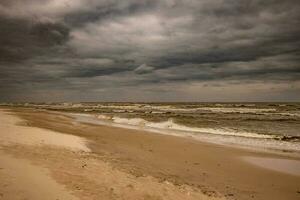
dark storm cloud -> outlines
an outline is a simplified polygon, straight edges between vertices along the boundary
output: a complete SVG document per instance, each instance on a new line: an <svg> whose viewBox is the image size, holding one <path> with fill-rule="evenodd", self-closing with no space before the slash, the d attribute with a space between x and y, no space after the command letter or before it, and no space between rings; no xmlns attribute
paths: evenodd
<svg viewBox="0 0 300 200"><path fill-rule="evenodd" d="M58 50L53 48L63 45L69 38L69 29L64 25L59 23L45 22L39 22L31 21L24 19L16 19L0 15L0 58L1 62L20 62L31 57L49 53L49 51L53 50L57 51Z"/></svg>
<svg viewBox="0 0 300 200"><path fill-rule="evenodd" d="M237 0L189 0L185 1L173 0L127 0L121 1L81 0L3 0L0 3L0 90L5 92L8 96L15 91L26 91L29 95L32 91L43 89L44 91L59 90L66 93L71 90L105 90L105 88L124 88L128 86L145 87L150 84L157 84L157 88L169 83L175 85L190 82L220 82L237 81L241 84L259 81L266 81L271 84L281 82L285 84L297 81L300 77L300 3L296 0L281 1L277 0L253 0L249 1Z"/></svg>
<svg viewBox="0 0 300 200"><path fill-rule="evenodd" d="M143 1L132 1L126 2L120 5L119 6L120 2L114 1L112 1L98 5L96 4L95 8L86 10L81 10L77 12L72 12L64 16L64 21L74 27L82 26L86 24L86 23L90 23L99 21L103 21L108 20L114 18L118 18L130 15L137 14L144 12L150 11L158 5L158 1L154 0L145 0Z"/></svg>
<svg viewBox="0 0 300 200"><path fill-rule="evenodd" d="M143 64L141 65L134 70L136 72L134 73L140 74L144 74L151 73L154 69L154 68L145 64Z"/></svg>

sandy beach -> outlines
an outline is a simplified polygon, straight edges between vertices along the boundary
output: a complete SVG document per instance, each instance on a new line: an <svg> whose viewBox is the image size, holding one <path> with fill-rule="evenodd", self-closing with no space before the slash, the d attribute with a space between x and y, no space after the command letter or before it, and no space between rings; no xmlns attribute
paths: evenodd
<svg viewBox="0 0 300 200"><path fill-rule="evenodd" d="M300 0L266 0L244 1L206 0L0 0L0 200L300 200L300 10Z"/></svg>
<svg viewBox="0 0 300 200"><path fill-rule="evenodd" d="M300 156L287 154L278 154L247 149L233 148L226 146L197 141L192 139L122 128L80 123L63 113L35 109L9 108L2 107L0 111L0 199L93 199L145 199L149 200L174 199L201 199L205 200L218 199L232 199L291 200L300 198Z"/></svg>

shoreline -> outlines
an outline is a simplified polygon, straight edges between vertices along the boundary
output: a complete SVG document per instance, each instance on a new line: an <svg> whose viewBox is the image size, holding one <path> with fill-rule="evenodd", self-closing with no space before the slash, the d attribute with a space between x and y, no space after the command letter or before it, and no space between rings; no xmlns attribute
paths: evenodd
<svg viewBox="0 0 300 200"><path fill-rule="evenodd" d="M162 134L167 135L184 138L188 138L196 140L201 142L227 146L227 147L244 149L254 151L279 154L280 155L295 157L300 157L300 144L295 144L291 142L277 140L276 138L253 138L236 136L230 135L215 134L203 132L197 133L194 132L169 129L154 128L145 126L134 125L122 123L116 123L111 121L98 119L93 114L77 113L73 113L55 112L55 113L64 115L73 118L76 122L80 123L84 123L94 125L100 125L127 129L131 129L145 132Z"/></svg>
<svg viewBox="0 0 300 200"><path fill-rule="evenodd" d="M261 152L253 152L242 149L237 149L224 146L195 141L191 139L153 133L150 134L142 131L112 127L79 123L74 123L74 120L62 115L45 111L30 109L19 109L11 109L12 113L26 120L26 125L30 127L37 127L54 131L86 138L90 142L88 146L91 150L90 154L96 156L98 161L100 160L108 163L117 170L133 176L137 179L145 177L151 177L164 183L170 182L175 188L184 186L190 188L196 188L206 195L207 199L217 198L236 199L295 199L299 198L299 176L295 176L259 167L248 163L242 160L243 156L282 158L291 159L290 157Z"/></svg>

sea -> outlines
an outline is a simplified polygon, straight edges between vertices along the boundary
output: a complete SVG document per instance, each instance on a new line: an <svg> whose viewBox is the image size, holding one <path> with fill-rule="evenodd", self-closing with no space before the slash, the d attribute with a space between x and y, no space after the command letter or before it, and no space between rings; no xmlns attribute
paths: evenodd
<svg viewBox="0 0 300 200"><path fill-rule="evenodd" d="M197 103L193 102L183 103L135 103L129 102L123 103L109 102L101 103L97 102L79 103L70 103L59 103L24 104L23 106L35 107L36 108L64 112L73 117L77 122L81 122L142 130L144 131L190 138L197 140L209 142L224 145L246 148L270 150L284 152L293 152L300 153L300 103L240 103Z"/></svg>

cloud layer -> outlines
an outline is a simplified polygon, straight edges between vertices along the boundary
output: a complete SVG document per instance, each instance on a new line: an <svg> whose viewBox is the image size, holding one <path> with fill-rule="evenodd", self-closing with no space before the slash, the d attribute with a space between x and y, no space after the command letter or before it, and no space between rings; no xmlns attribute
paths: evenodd
<svg viewBox="0 0 300 200"><path fill-rule="evenodd" d="M188 0L184 1L174 0L61 0L1 0L0 5L0 101L157 101L295 101L300 100L300 4L297 0L253 0L249 1L237 0ZM225 92L226 94L219 93L219 89Z"/></svg>

